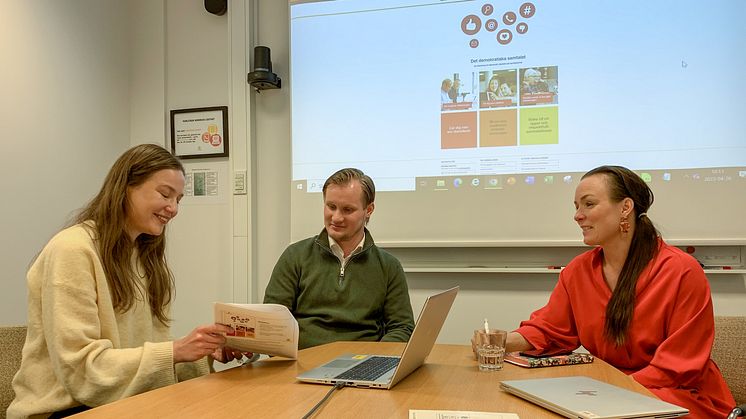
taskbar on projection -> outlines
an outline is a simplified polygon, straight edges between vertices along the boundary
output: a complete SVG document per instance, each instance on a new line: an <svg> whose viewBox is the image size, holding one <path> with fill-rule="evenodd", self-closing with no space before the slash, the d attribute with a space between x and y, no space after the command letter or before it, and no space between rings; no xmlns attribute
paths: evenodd
<svg viewBox="0 0 746 419"><path fill-rule="evenodd" d="M474 175L470 174L455 174L440 176L426 176L413 178L374 178L377 192L400 191L450 191L484 189L489 190L503 190L509 188L561 185L574 185L578 183L584 172L557 172L553 173L489 174ZM707 168L664 170L635 170L645 181L652 184L675 183L703 184L710 183L746 182L746 167L729 167L727 168ZM313 193L321 192L325 179L301 179L292 181L292 189L298 192Z"/></svg>
<svg viewBox="0 0 746 419"><path fill-rule="evenodd" d="M416 191L452 191L481 189L490 190L501 190L518 187L533 187L539 185L572 185L577 184L584 173L576 172L559 172L555 173L532 173L489 175L458 175L417 177L415 181ZM645 181L650 184L673 183L687 183L692 184L738 182L746 182L746 167L732 167L728 168L708 168L665 170L634 170Z"/></svg>

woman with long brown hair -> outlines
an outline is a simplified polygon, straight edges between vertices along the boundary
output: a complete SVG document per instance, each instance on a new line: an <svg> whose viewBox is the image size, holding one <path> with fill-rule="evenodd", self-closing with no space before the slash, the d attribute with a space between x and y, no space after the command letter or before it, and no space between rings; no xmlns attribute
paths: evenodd
<svg viewBox="0 0 746 419"><path fill-rule="evenodd" d="M98 194L78 214L69 227L56 234L38 255L28 272L28 330L20 369L13 381L15 398L8 410L8 418L20 418L40 414L61 417L209 372L208 356L226 362L242 355L224 347L224 333L232 332L231 327L215 324L198 327L181 339L172 340L169 333L169 310L173 295L173 276L165 260L165 227L177 213L185 182L184 169L180 161L164 148L151 144L142 144L127 150L111 168Z"/></svg>
<svg viewBox="0 0 746 419"><path fill-rule="evenodd" d="M561 271L559 281L546 306L536 311L508 336L507 351L528 351L538 355L572 351L581 345L594 355L628 374L663 400L689 409L691 417L727 417L735 402L718 368L710 358L714 334L714 316L709 284L700 265L690 255L664 242L647 214L653 202L653 193L643 179L628 169L618 166L601 166L585 174L576 190L574 203L576 208L575 219L582 231L584 243L595 248L576 257Z"/></svg>

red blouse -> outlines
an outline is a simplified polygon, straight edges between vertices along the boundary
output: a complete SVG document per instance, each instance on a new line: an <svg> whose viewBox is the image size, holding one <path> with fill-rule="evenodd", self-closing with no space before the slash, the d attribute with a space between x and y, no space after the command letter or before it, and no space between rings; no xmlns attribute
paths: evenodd
<svg viewBox="0 0 746 419"><path fill-rule="evenodd" d="M709 283L702 269L696 260L676 247L669 246L661 240L658 255L644 270L637 282L635 306L632 322L624 346L618 347L604 337L605 309L612 294L602 274L602 248L596 248L577 256L560 274L559 281L546 306L536 311L516 330L540 353L573 350L582 345L592 354L630 375L661 399L689 409L692 418L725 418L736 404L716 364L710 357L714 334L714 317Z"/></svg>

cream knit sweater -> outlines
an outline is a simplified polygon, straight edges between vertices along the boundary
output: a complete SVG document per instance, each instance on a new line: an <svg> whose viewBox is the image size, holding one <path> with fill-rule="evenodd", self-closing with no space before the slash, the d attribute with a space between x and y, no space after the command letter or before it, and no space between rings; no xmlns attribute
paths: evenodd
<svg viewBox="0 0 746 419"><path fill-rule="evenodd" d="M28 272L28 332L22 356L22 365L12 381L16 397L8 409L8 419L20 418L62 410L83 404L93 407L201 375L209 372L207 360L203 359L195 363L181 363L174 366L171 340L168 329L152 316L146 296L139 298L131 309L124 313L114 311L105 274L94 243L87 230L80 224L60 232L50 240Z"/></svg>

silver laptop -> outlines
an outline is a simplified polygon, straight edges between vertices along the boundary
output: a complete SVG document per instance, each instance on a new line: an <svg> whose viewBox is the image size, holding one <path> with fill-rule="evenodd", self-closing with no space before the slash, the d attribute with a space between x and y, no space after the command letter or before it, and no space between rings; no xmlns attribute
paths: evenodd
<svg viewBox="0 0 746 419"><path fill-rule="evenodd" d="M546 378L501 381L501 389L532 402L566 417L575 418L600 419L613 418L670 418L682 416L688 414L688 410L669 403L584 376L567 376L569 377Z"/></svg>
<svg viewBox="0 0 746 419"><path fill-rule="evenodd" d="M427 298L420 313L411 336L405 347L401 356L345 354L321 366L300 374L297 379L303 382L334 385L339 382L343 382L350 386L389 389L422 365L429 354L437 338L457 294L459 287L455 287Z"/></svg>

